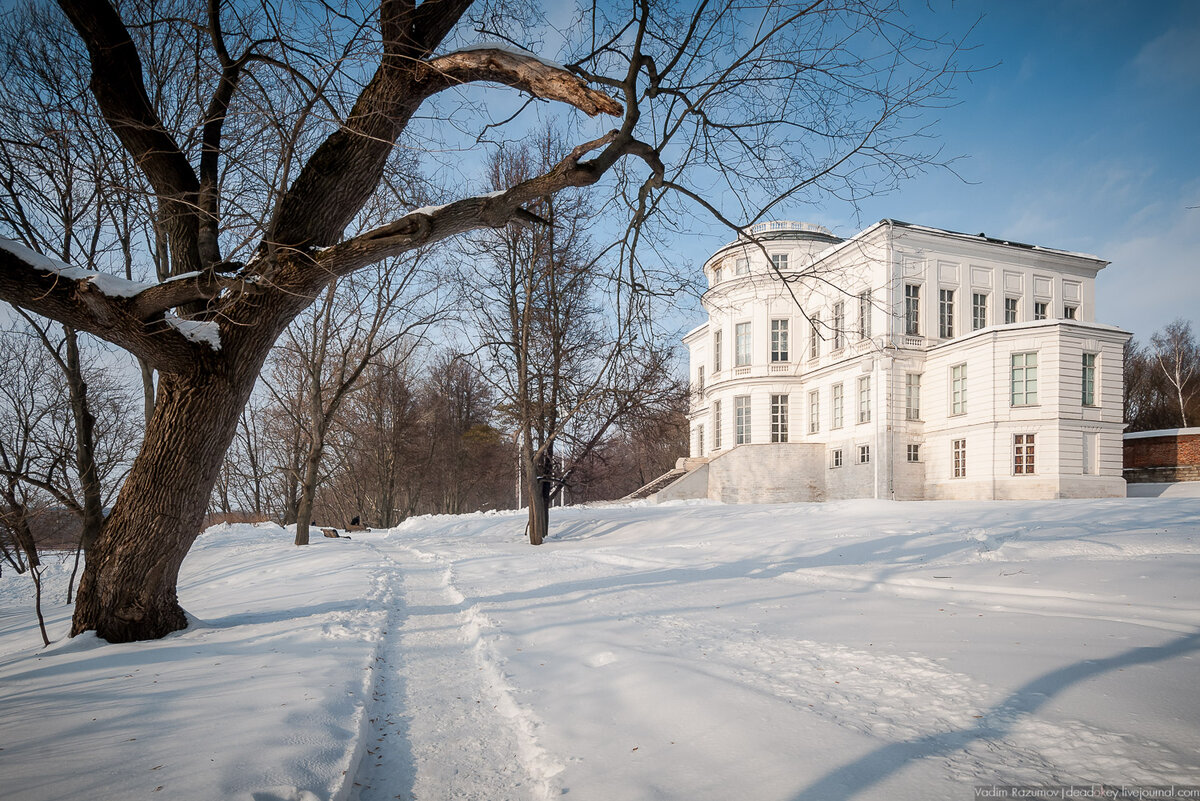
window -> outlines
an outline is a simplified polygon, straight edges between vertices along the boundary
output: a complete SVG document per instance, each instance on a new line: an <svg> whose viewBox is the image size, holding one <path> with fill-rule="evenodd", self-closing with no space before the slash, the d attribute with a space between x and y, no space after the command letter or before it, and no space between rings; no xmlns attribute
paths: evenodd
<svg viewBox="0 0 1200 801"><path fill-rule="evenodd" d="M788 262L789 258L787 253L781 253L779 254L772 254L771 258L773 267L780 272L788 270Z"/></svg>
<svg viewBox="0 0 1200 801"><path fill-rule="evenodd" d="M744 323L737 323L735 327L735 367L748 366L751 362L751 323L746 322Z"/></svg>
<svg viewBox="0 0 1200 801"><path fill-rule="evenodd" d="M697 427L697 456L703 456L704 452L704 429L703 425Z"/></svg>
<svg viewBox="0 0 1200 801"><path fill-rule="evenodd" d="M744 275L749 273L749 262L748 258L739 258L735 260L735 275Z"/></svg>
<svg viewBox="0 0 1200 801"><path fill-rule="evenodd" d="M1063 309L1063 319L1075 320L1077 319L1078 307L1073 305L1065 305Z"/></svg>
<svg viewBox="0 0 1200 801"><path fill-rule="evenodd" d="M832 387L832 421L831 428L836 429L840 429L843 425L844 390L843 384L839 383Z"/></svg>
<svg viewBox="0 0 1200 801"><path fill-rule="evenodd" d="M1017 353L1011 355L1011 406L1037 405L1038 401L1037 390L1037 353Z"/></svg>
<svg viewBox="0 0 1200 801"><path fill-rule="evenodd" d="M871 336L871 327L872 295L869 290L859 294L859 323L858 327L860 340L868 340Z"/></svg>
<svg viewBox="0 0 1200 801"><path fill-rule="evenodd" d="M771 443L788 443L788 404L789 396L785 394L772 394L771 399Z"/></svg>
<svg viewBox="0 0 1200 801"><path fill-rule="evenodd" d="M868 464L870 461L870 446L865 444L857 446L858 460L858 464Z"/></svg>
<svg viewBox="0 0 1200 801"><path fill-rule="evenodd" d="M809 392L809 426L808 430L810 434L819 432L819 390L813 390Z"/></svg>
<svg viewBox="0 0 1200 801"><path fill-rule="evenodd" d="M1082 356L1082 368L1081 401L1083 406L1096 406L1095 387L1096 361L1096 354L1092 353L1084 353Z"/></svg>
<svg viewBox="0 0 1200 801"><path fill-rule="evenodd" d="M870 390L870 376L862 376L858 378L858 416L857 414L858 423L865 423L870 421L871 417Z"/></svg>
<svg viewBox="0 0 1200 801"><path fill-rule="evenodd" d="M952 478L962 478L966 477L966 439L956 439L952 441Z"/></svg>
<svg viewBox="0 0 1200 801"><path fill-rule="evenodd" d="M810 360L818 357L820 353L820 318L819 314L813 314L810 319L811 327L811 334L809 356Z"/></svg>
<svg viewBox="0 0 1200 801"><path fill-rule="evenodd" d="M905 289L905 334L909 336L919 336L920 298L920 285L914 284L906 284Z"/></svg>
<svg viewBox="0 0 1200 801"><path fill-rule="evenodd" d="M721 330L716 330L713 335L713 359L712 370L714 375L720 372L722 368L722 341L723 339Z"/></svg>
<svg viewBox="0 0 1200 801"><path fill-rule="evenodd" d="M913 373L907 373L905 384L905 398L906 420L920 420L920 396L921 374Z"/></svg>
<svg viewBox="0 0 1200 801"><path fill-rule="evenodd" d="M967 407L966 364L961 364L951 368L951 415L957 415L966 414Z"/></svg>
<svg viewBox="0 0 1200 801"><path fill-rule="evenodd" d="M942 338L949 338L953 337L954 325L954 298L955 290L951 289L939 289L939 336Z"/></svg>
<svg viewBox="0 0 1200 801"><path fill-rule="evenodd" d="M830 453L830 468L840 468L843 464L843 451L840 449L833 449Z"/></svg>
<svg viewBox="0 0 1200 801"><path fill-rule="evenodd" d="M786 362L790 361L789 344L789 319L772 319L771 324L771 362Z"/></svg>
<svg viewBox="0 0 1200 801"><path fill-rule="evenodd" d="M743 395L734 398L735 412L735 444L747 444L751 442L750 396Z"/></svg>
<svg viewBox="0 0 1200 801"><path fill-rule="evenodd" d="M699 365L697 372L697 392L703 392L705 383L704 365Z"/></svg>
<svg viewBox="0 0 1200 801"><path fill-rule="evenodd" d="M722 279L722 268L716 267L713 271L712 284L716 285L720 283Z"/></svg>
<svg viewBox="0 0 1200 801"><path fill-rule="evenodd" d="M713 446L714 450L719 450L722 446L722 424L721 401L714 401L712 408L712 430Z"/></svg>
<svg viewBox="0 0 1200 801"><path fill-rule="evenodd" d="M1082 473L1085 475L1093 475L1097 474L1096 454L1097 454L1097 434L1093 432L1084 432L1082 438Z"/></svg>
<svg viewBox="0 0 1200 801"><path fill-rule="evenodd" d="M1018 322L1018 308L1019 298L1005 297L1005 316L1004 323L1009 324Z"/></svg>
<svg viewBox="0 0 1200 801"><path fill-rule="evenodd" d="M1014 451L1013 470L1015 475L1026 475L1034 473L1035 460L1035 434L1016 434L1014 438Z"/></svg>
<svg viewBox="0 0 1200 801"><path fill-rule="evenodd" d="M977 330L987 326L987 315L988 295L984 293L972 293L972 330Z"/></svg>
<svg viewBox="0 0 1200 801"><path fill-rule="evenodd" d="M907 444L907 462L912 463L916 463L920 462L920 444Z"/></svg>
<svg viewBox="0 0 1200 801"><path fill-rule="evenodd" d="M1043 320L1047 319L1048 313L1048 304L1045 302L1034 302L1034 320Z"/></svg>
<svg viewBox="0 0 1200 801"><path fill-rule="evenodd" d="M836 351L842 349L845 343L845 325L844 302L840 301L833 306L833 350Z"/></svg>

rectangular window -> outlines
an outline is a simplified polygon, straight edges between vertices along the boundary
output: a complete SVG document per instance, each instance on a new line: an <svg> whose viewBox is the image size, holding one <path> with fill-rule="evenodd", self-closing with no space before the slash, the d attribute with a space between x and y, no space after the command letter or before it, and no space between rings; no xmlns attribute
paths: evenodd
<svg viewBox="0 0 1200 801"><path fill-rule="evenodd" d="M978 330L987 326L987 315L988 295L983 293L972 293L972 330Z"/></svg>
<svg viewBox="0 0 1200 801"><path fill-rule="evenodd" d="M719 450L722 446L722 422L721 401L715 401L712 405L712 430L713 446L714 450Z"/></svg>
<svg viewBox="0 0 1200 801"><path fill-rule="evenodd" d="M789 337L789 329L790 321L786 319L772 319L771 324L771 362L788 362L790 358Z"/></svg>
<svg viewBox="0 0 1200 801"><path fill-rule="evenodd" d="M809 426L808 430L810 434L819 432L819 390L813 390L809 392Z"/></svg>
<svg viewBox="0 0 1200 801"><path fill-rule="evenodd" d="M1035 453L1034 434L1016 434L1014 438L1014 452L1013 470L1015 475L1026 475L1035 473Z"/></svg>
<svg viewBox="0 0 1200 801"><path fill-rule="evenodd" d="M920 396L921 374L913 373L906 373L905 392L906 420L920 420Z"/></svg>
<svg viewBox="0 0 1200 801"><path fill-rule="evenodd" d="M951 415L958 415L965 414L967 409L967 385L966 364L961 364L951 368Z"/></svg>
<svg viewBox="0 0 1200 801"><path fill-rule="evenodd" d="M1097 434L1092 432L1084 432L1082 438L1082 473L1085 475L1093 475L1097 474L1097 466L1096 462L1097 448Z"/></svg>
<svg viewBox="0 0 1200 801"><path fill-rule="evenodd" d="M715 285L721 283L722 277L722 268L718 267L714 268L712 278L712 284Z"/></svg>
<svg viewBox="0 0 1200 801"><path fill-rule="evenodd" d="M920 462L920 444L907 444L907 461L910 463L916 463Z"/></svg>
<svg viewBox="0 0 1200 801"><path fill-rule="evenodd" d="M865 444L857 446L858 458L858 464L868 464L870 461L870 446Z"/></svg>
<svg viewBox="0 0 1200 801"><path fill-rule="evenodd" d="M773 267L778 271L786 271L788 268L788 261L789 259L788 254L782 253L778 254L772 254L771 258Z"/></svg>
<svg viewBox="0 0 1200 801"><path fill-rule="evenodd" d="M952 441L952 478L962 478L966 477L966 439L956 439Z"/></svg>
<svg viewBox="0 0 1200 801"><path fill-rule="evenodd" d="M703 392L705 385L705 380L704 365L699 365L697 372L697 392Z"/></svg>
<svg viewBox="0 0 1200 801"><path fill-rule="evenodd" d="M713 335L713 348L712 371L714 375L720 372L722 368L722 343L723 339L721 330L716 330Z"/></svg>
<svg viewBox="0 0 1200 801"><path fill-rule="evenodd" d="M1078 307L1073 305L1064 305L1063 316L1064 319L1075 320L1077 319Z"/></svg>
<svg viewBox="0 0 1200 801"><path fill-rule="evenodd" d="M703 456L705 451L704 448L705 444L704 439L704 429L703 424L697 427L697 456Z"/></svg>
<svg viewBox="0 0 1200 801"><path fill-rule="evenodd" d="M1018 322L1018 308L1019 298L1005 297L1005 323L1010 324Z"/></svg>
<svg viewBox="0 0 1200 801"><path fill-rule="evenodd" d="M845 343L845 325L844 302L840 301L833 306L833 350L836 351L842 349Z"/></svg>
<svg viewBox="0 0 1200 801"><path fill-rule="evenodd" d="M833 449L830 453L830 468L840 468L843 464L843 451L840 449Z"/></svg>
<svg viewBox="0 0 1200 801"><path fill-rule="evenodd" d="M747 322L743 323L737 323L735 327L735 367L741 367L750 365L751 361L751 323Z"/></svg>
<svg viewBox="0 0 1200 801"><path fill-rule="evenodd" d="M858 423L865 423L871 420L870 376L862 376L858 378L858 412L857 417Z"/></svg>
<svg viewBox="0 0 1200 801"><path fill-rule="evenodd" d="M750 396L743 395L734 397L735 411L735 445L747 444L751 442Z"/></svg>
<svg viewBox="0 0 1200 801"><path fill-rule="evenodd" d="M814 359L818 357L820 353L820 318L819 314L813 314L810 319L811 331L809 358Z"/></svg>
<svg viewBox="0 0 1200 801"><path fill-rule="evenodd" d="M905 289L905 336L920 336L919 322L920 318L920 285L914 284L906 284Z"/></svg>
<svg viewBox="0 0 1200 801"><path fill-rule="evenodd" d="M1048 311L1048 304L1044 302L1034 302L1034 320L1043 320L1047 319Z"/></svg>
<svg viewBox="0 0 1200 801"><path fill-rule="evenodd" d="M1038 399L1037 353L1017 353L1011 355L1011 406L1017 406L1037 405Z"/></svg>
<svg viewBox="0 0 1200 801"><path fill-rule="evenodd" d="M832 422L831 427L834 429L840 429L843 425L844 399L844 389L843 384L839 383L832 386Z"/></svg>
<svg viewBox="0 0 1200 801"><path fill-rule="evenodd" d="M788 443L788 406L789 396L785 394L772 394L771 399L771 443Z"/></svg>
<svg viewBox="0 0 1200 801"><path fill-rule="evenodd" d="M749 262L748 258L739 258L735 260L735 275L743 275L749 273Z"/></svg>
<svg viewBox="0 0 1200 801"><path fill-rule="evenodd" d="M859 294L859 325L858 327L860 340L867 340L872 336L871 327L872 296L869 290Z"/></svg>
<svg viewBox="0 0 1200 801"><path fill-rule="evenodd" d="M1082 356L1082 370L1081 401L1083 406L1096 406L1095 386L1096 368L1096 354L1092 353L1084 353Z"/></svg>
<svg viewBox="0 0 1200 801"><path fill-rule="evenodd" d="M951 289L939 289L939 337L944 338L952 338L954 329L954 300L955 290Z"/></svg>

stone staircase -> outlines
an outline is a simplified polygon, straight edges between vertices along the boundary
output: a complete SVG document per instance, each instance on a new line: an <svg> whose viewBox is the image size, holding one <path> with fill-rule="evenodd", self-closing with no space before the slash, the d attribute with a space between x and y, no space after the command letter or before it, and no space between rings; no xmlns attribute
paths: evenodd
<svg viewBox="0 0 1200 801"><path fill-rule="evenodd" d="M687 473L686 469L678 468L674 468L624 497L622 500L635 500L647 498L670 484Z"/></svg>

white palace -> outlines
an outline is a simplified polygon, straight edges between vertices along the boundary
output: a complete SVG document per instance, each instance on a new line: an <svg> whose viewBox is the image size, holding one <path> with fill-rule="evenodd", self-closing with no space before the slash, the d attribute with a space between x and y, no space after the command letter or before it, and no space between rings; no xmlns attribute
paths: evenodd
<svg viewBox="0 0 1200 801"><path fill-rule="evenodd" d="M844 241L818 225L789 222L764 222L716 252L703 266L709 287L701 300L709 319L686 335L692 384L690 457L650 488L656 500L706 497L729 502L811 501L850 498L919 499L1020 499L1122 496L1123 348L1129 333L1095 321L1095 278L1108 263L1096 257L885 219Z"/></svg>

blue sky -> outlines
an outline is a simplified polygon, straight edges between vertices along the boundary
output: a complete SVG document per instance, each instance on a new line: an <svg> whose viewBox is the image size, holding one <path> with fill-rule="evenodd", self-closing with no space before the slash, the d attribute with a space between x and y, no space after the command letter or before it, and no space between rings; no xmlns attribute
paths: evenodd
<svg viewBox="0 0 1200 801"><path fill-rule="evenodd" d="M962 156L953 166L964 181L945 171L914 178L889 195L862 202L860 219L847 207L791 208L785 216L822 223L846 236L884 217L1099 255L1112 262L1097 279L1097 320L1127 328L1142 342L1169 320L1182 316L1200 327L1200 3L1193 0L1126 2L961 0L930 19L952 30L982 15L971 40L977 47L965 57L974 66L997 65L959 83L956 107L937 112L936 130L948 156Z"/></svg>

